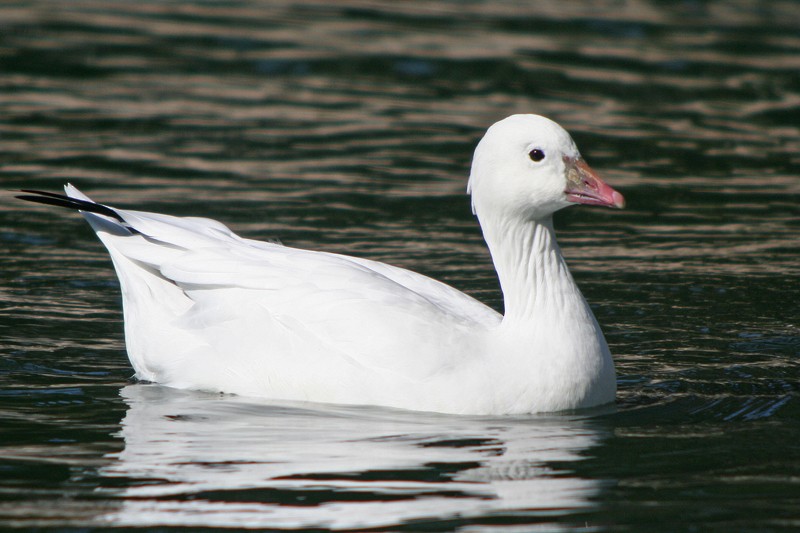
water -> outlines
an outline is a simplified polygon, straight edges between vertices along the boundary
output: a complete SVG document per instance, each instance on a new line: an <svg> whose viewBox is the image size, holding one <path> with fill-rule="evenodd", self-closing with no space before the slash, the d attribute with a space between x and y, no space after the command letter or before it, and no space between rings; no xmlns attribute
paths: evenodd
<svg viewBox="0 0 800 533"><path fill-rule="evenodd" d="M797 4L791 1L667 2L320 2L78 2L6 2L0 5L0 179L4 188L58 189L68 179L98 199L123 206L221 219L244 235L381 260L433 275L500 309L498 286L464 191L472 149L488 124L514 112L537 112L555 118L572 132L588 161L629 200L627 211L572 208L557 216L560 243L615 353L620 388L616 408L587 413L507 418L454 417L379 409L276 403L179 391L134 382L125 356L117 284L104 250L77 215L20 203L4 192L0 206L0 528L74 529L177 526L494 531L569 530L606 531L763 531L800 529L800 330L800 238L800 58Z"/></svg>

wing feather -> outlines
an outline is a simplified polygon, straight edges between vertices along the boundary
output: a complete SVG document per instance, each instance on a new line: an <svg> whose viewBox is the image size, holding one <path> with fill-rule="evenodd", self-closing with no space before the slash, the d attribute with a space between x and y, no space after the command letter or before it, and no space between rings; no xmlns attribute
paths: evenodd
<svg viewBox="0 0 800 533"><path fill-rule="evenodd" d="M135 367L144 368L143 377L158 376L160 381L179 383L192 373L189 360L196 357L206 369L218 365L223 373L250 367L256 375L273 375L258 365L277 365L302 371L313 367L320 377L329 369L344 378L341 368L402 375L406 379L423 380L455 364L461 352L475 351L466 349L472 332L497 325L502 319L497 312L450 286L414 272L374 261L336 254L302 250L277 244L243 239L217 221L201 218L186 218L103 206L90 212L80 209L109 249L122 283L125 298L129 351ZM69 185L67 195L78 200L78 209L91 200ZM159 356L169 346L173 357ZM164 305L167 298L175 305ZM241 365L231 364L238 357Z"/></svg>

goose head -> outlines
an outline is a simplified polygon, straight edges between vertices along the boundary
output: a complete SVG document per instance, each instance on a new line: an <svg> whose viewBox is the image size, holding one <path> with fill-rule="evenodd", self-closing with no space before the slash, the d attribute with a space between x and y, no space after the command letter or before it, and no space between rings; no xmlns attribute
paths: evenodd
<svg viewBox="0 0 800 533"><path fill-rule="evenodd" d="M576 203L620 208L624 207L624 197L608 185L586 164L569 134L558 124L542 116L528 114L511 116L492 125L477 146L474 155L467 192L472 195L473 211L482 219L491 215L523 221L540 220L550 217L555 211Z"/></svg>

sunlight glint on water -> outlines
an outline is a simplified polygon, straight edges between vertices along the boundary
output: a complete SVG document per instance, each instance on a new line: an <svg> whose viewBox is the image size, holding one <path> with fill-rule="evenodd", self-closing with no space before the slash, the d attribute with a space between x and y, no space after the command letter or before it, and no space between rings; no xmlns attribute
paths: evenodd
<svg viewBox="0 0 800 533"><path fill-rule="evenodd" d="M0 5L0 177L4 189L35 188L56 191L69 180L97 199L130 208L217 218L248 237L383 260L439 278L501 309L497 280L464 191L474 144L489 124L511 113L533 112L551 116L572 132L587 161L629 201L626 211L570 208L555 220L563 250L615 353L619 382L618 407L600 412L503 419L464 418L366 408L273 404L133 384L125 355L117 283L105 251L77 216L18 203L7 193L0 202L0 526L29 528L176 526L514 530L535 528L639 531L797 529L798 441L800 186L800 51L795 2L535 2L272 2L186 3L33 1Z"/></svg>

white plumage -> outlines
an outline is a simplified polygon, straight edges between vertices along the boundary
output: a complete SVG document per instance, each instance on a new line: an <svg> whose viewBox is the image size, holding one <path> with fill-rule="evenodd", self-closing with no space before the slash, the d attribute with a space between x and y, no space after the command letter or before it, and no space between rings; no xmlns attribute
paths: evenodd
<svg viewBox="0 0 800 533"><path fill-rule="evenodd" d="M602 182L585 164L568 134L553 121L534 115L515 115L493 125L476 148L469 184L474 210L480 220L505 297L505 317L456 289L415 272L360 258L305 250L241 238L217 221L124 210L96 204L71 185L65 187L68 199L47 193L21 198L80 209L110 252L122 288L127 351L138 378L174 387L215 391L285 400L381 405L410 409L469 414L507 414L566 410L613 402L616 378L611 357L599 326L568 271L554 237L552 213L574 202L622 207L622 196Z"/></svg>

